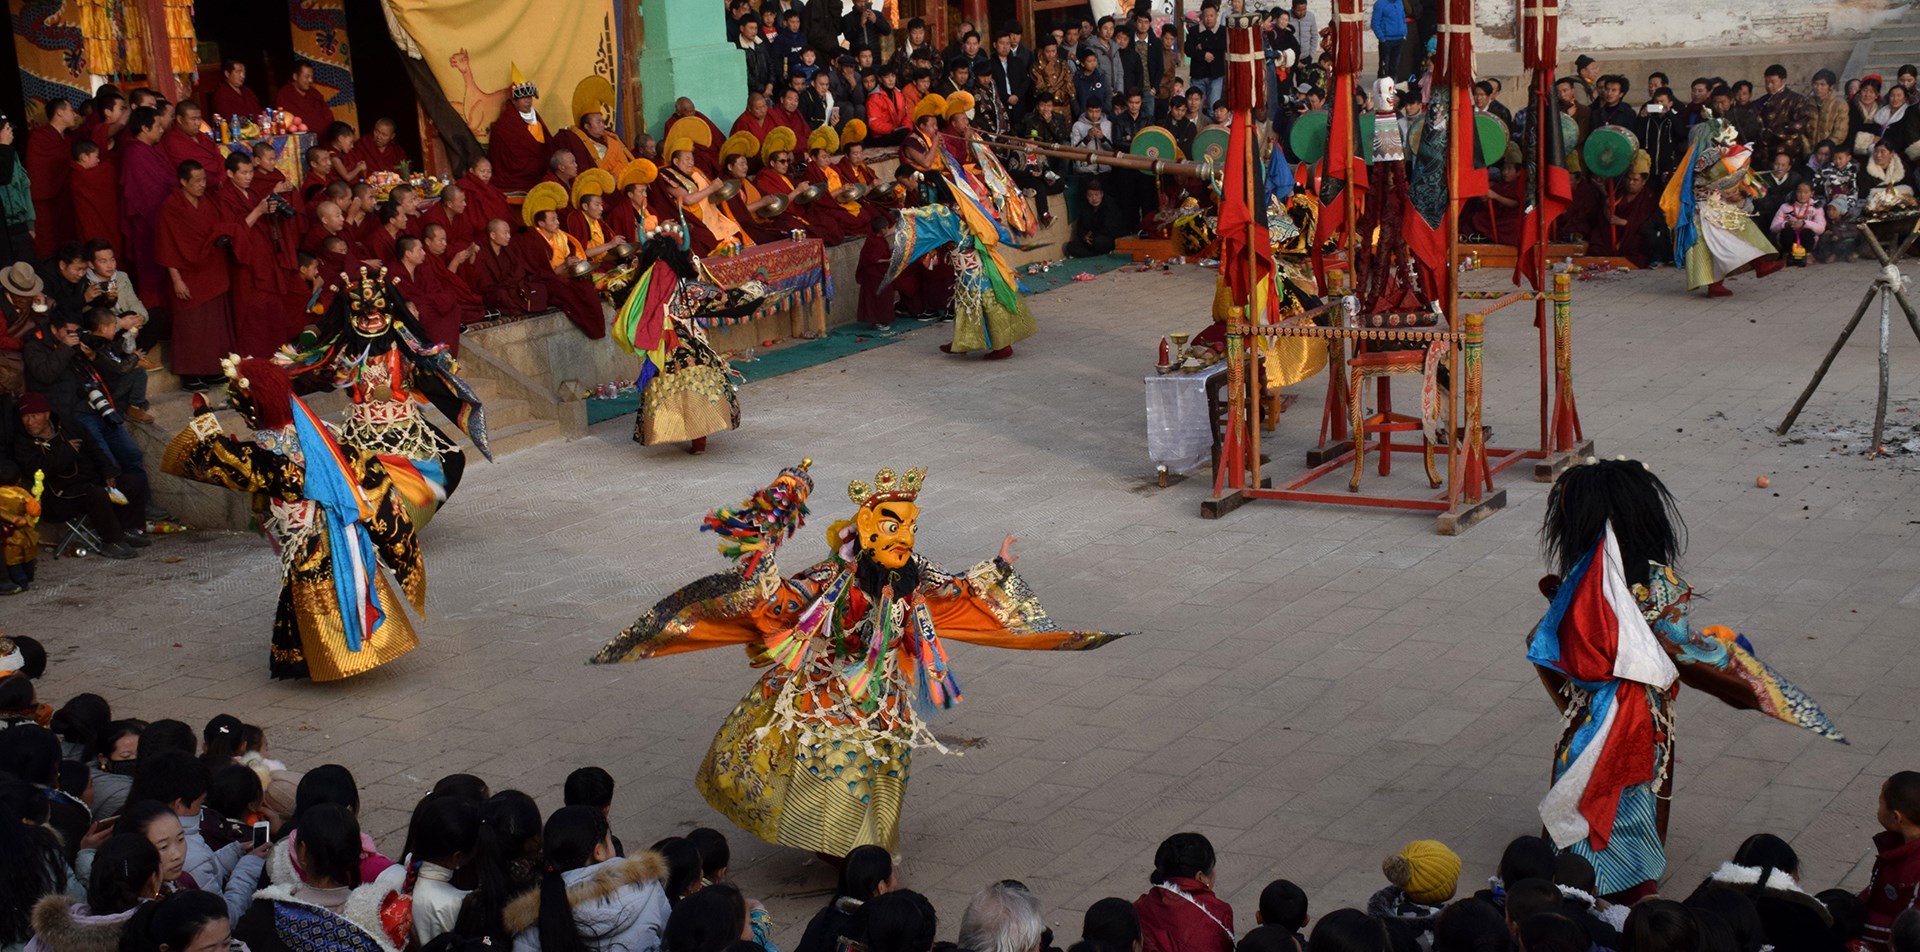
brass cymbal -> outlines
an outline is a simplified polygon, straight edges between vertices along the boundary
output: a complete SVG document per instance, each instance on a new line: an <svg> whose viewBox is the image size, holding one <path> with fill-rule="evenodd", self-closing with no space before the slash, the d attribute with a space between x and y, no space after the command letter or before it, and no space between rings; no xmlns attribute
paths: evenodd
<svg viewBox="0 0 1920 952"><path fill-rule="evenodd" d="M724 181L709 198L717 204L724 203L739 193L741 189L737 180L728 179Z"/></svg>
<svg viewBox="0 0 1920 952"><path fill-rule="evenodd" d="M775 194L766 197L750 206L750 210L758 217L769 219L777 217L786 210L790 203L790 199L785 194Z"/></svg>
<svg viewBox="0 0 1920 952"><path fill-rule="evenodd" d="M810 183L805 186L794 196L793 201L798 204L809 204L821 198L826 192L825 186L819 183Z"/></svg>

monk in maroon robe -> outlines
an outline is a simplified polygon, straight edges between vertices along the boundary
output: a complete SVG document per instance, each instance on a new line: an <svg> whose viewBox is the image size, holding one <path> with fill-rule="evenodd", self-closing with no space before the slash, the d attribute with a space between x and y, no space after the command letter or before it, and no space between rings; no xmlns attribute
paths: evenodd
<svg viewBox="0 0 1920 952"><path fill-rule="evenodd" d="M513 248L511 226L504 219L496 219L488 225L487 238L470 266L473 270L468 283L482 298L483 304L505 314L518 315L538 313L548 308L547 286L540 274L528 269L525 257Z"/></svg>
<svg viewBox="0 0 1920 952"><path fill-rule="evenodd" d="M275 99L276 107L300 119L315 134L325 131L336 118L324 95L314 87L314 68L311 62L304 60L295 60L291 81L278 90Z"/></svg>
<svg viewBox="0 0 1920 952"><path fill-rule="evenodd" d="M74 158L69 164L69 187L71 210L76 226L76 234L87 240L102 239L119 246L122 241L118 178L117 170L102 160L99 149L89 140L75 139Z"/></svg>
<svg viewBox="0 0 1920 952"><path fill-rule="evenodd" d="M176 169L180 163L190 160L199 162L208 174L210 192L216 192L224 186L226 175L223 156L217 143L208 135L202 121L202 109L191 101L180 103L174 122L163 136L161 144L170 162Z"/></svg>
<svg viewBox="0 0 1920 952"><path fill-rule="evenodd" d="M494 167L494 184L511 198L522 196L549 172L548 161L554 147L552 133L534 110L534 95L515 97L500 113L491 129L487 151Z"/></svg>
<svg viewBox="0 0 1920 952"><path fill-rule="evenodd" d="M1649 186L1646 172L1631 172L1606 190L1598 213L1587 228L1588 255L1598 257L1624 257L1637 268L1647 268L1649 258L1644 237L1647 224L1656 215L1661 214L1654 191Z"/></svg>
<svg viewBox="0 0 1920 952"><path fill-rule="evenodd" d="M371 256L390 266L397 262L397 241L405 232L405 217L398 207L390 203L382 203L373 219L378 222L378 226L365 232L364 243Z"/></svg>
<svg viewBox="0 0 1920 952"><path fill-rule="evenodd" d="M190 166L178 177L179 187L161 208L155 238L156 262L166 270L172 305L171 363L173 371L184 378L212 378L222 374L220 359L234 352L236 344L230 297L229 253L215 240L234 237L236 223L227 222L210 194L205 169Z"/></svg>
<svg viewBox="0 0 1920 952"><path fill-rule="evenodd" d="M427 262L447 285L455 290L463 303L472 305L470 315L462 319L468 322L484 319L484 306L481 295L476 291L470 278L477 271L473 263L481 251L481 244L471 243L459 249L451 248L445 228L434 224L423 225L421 238L427 253ZM481 241L486 241L483 231Z"/></svg>
<svg viewBox="0 0 1920 952"><path fill-rule="evenodd" d="M651 189L648 185L630 184L617 195L609 196L608 209L605 216L609 227L617 234L636 242L642 240L642 233L658 226L658 219L647 206L647 194Z"/></svg>
<svg viewBox="0 0 1920 952"><path fill-rule="evenodd" d="M914 280L904 273L899 280L888 282L885 278L891 262L890 236L892 229L890 225L881 230L873 230L863 244L856 268L856 282L859 288L858 320L870 324L884 326L892 323L898 312L911 311L904 303L914 289L908 286Z"/></svg>
<svg viewBox="0 0 1920 952"><path fill-rule="evenodd" d="M750 94L746 111L739 116L732 125L730 132L748 131L758 140L763 143L767 132L783 123L772 115L767 98L758 92Z"/></svg>
<svg viewBox="0 0 1920 952"><path fill-rule="evenodd" d="M328 268L329 275L345 269L356 269L362 266L377 266L378 260L346 225L344 217L338 205L330 201L322 201L315 209L314 224L301 241L300 249L321 257L326 253L325 243L328 238L340 238L345 245L343 268Z"/></svg>
<svg viewBox="0 0 1920 952"><path fill-rule="evenodd" d="M207 107L214 115L232 117L237 116L255 119L264 112L258 95L244 84L247 70L245 63L232 59L223 62L222 79L206 96Z"/></svg>
<svg viewBox="0 0 1920 952"><path fill-rule="evenodd" d="M232 288L233 319L239 354L266 357L287 342L287 297L295 284L298 262L290 218L276 212L270 199L273 187L255 171L253 163L242 153L235 153L228 159L229 186L213 198L228 223L234 228Z"/></svg>
<svg viewBox="0 0 1920 952"><path fill-rule="evenodd" d="M508 250L520 256L524 270L539 279L546 288L549 301L556 305L590 340L605 337L607 322L599 294L589 281L568 277L559 271L567 262L555 249L556 236L564 236L558 211L543 211L535 220L535 226L514 236Z"/></svg>
<svg viewBox="0 0 1920 952"><path fill-rule="evenodd" d="M482 156L456 184L466 193L466 199L481 230L485 229L486 223L498 219L512 223L516 221L505 193L493 182L494 166L490 159Z"/></svg>
<svg viewBox="0 0 1920 952"><path fill-rule="evenodd" d="M94 97L92 109L74 132L74 137L92 140L100 150L103 163L117 168L121 158L116 148L120 134L129 122L131 110L127 98L115 91L104 89Z"/></svg>
<svg viewBox="0 0 1920 952"><path fill-rule="evenodd" d="M164 269L158 264L155 251L156 231L161 207L177 188L176 169L158 145L161 135L156 116L149 110L133 121L147 123L134 131L125 141L119 170L123 239L120 249L131 262L131 270L142 301L150 307L166 307L172 298L171 287Z"/></svg>
<svg viewBox="0 0 1920 952"><path fill-rule="evenodd" d="M441 273L428 263L428 254L421 239L407 234L397 241L398 259L388 275L415 311L415 315L433 342L447 344L457 357L461 326L479 319L482 311L477 301L468 301L459 290L442 279Z"/></svg>
<svg viewBox="0 0 1920 952"><path fill-rule="evenodd" d="M395 123L390 119L382 117L376 121L371 134L359 139L346 160L347 165L354 166L364 163L363 177L379 172L397 172L401 163L409 163L409 157L395 141Z"/></svg>
<svg viewBox="0 0 1920 952"><path fill-rule="evenodd" d="M480 217L466 190L457 185L448 185L439 196L439 201L423 214L420 226L438 225L446 232L448 244L457 252L483 240L486 221Z"/></svg>
<svg viewBox="0 0 1920 952"><path fill-rule="evenodd" d="M74 240L76 236L69 182L69 172L72 160L69 131L79 125L78 113L67 100L55 99L49 104L47 122L30 128L26 138L23 160L28 175L36 220L34 242L36 254L45 257L50 256L59 244Z"/></svg>
<svg viewBox="0 0 1920 952"><path fill-rule="evenodd" d="M831 199L825 196L807 205L791 204L782 215L797 217L811 236L819 238L829 245L838 244L846 238L837 220L829 213L822 210L822 206L831 206ZM803 182L798 182L789 174L794 153L782 151L773 155L768 165L756 176L755 183L763 194L792 194Z"/></svg>

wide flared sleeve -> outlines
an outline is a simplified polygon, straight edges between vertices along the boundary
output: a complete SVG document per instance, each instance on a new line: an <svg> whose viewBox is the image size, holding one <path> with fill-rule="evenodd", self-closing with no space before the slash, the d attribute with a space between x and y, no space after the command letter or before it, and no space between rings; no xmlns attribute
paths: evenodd
<svg viewBox="0 0 1920 952"><path fill-rule="evenodd" d="M1042 608L1037 596L1008 563L998 558L981 563L962 576L948 575L922 562L924 600L931 612L935 629L941 638L993 647L1029 650L1092 650L1131 633L1062 630Z"/></svg>
<svg viewBox="0 0 1920 952"><path fill-rule="evenodd" d="M757 666L768 663L763 646L767 638L789 631L811 596L792 580L779 578L771 560L765 560L751 578L739 566L698 579L662 599L589 659L589 664L611 664L733 645L746 645L750 660Z"/></svg>
<svg viewBox="0 0 1920 952"><path fill-rule="evenodd" d="M1650 591L1657 610L1650 610L1649 622L1678 669L1680 682L1708 694L1737 709L1753 710L1844 744L1846 739L1816 701L1756 656L1751 641L1724 626L1712 625L1695 630L1689 619L1692 590L1670 567L1652 565Z"/></svg>
<svg viewBox="0 0 1920 952"><path fill-rule="evenodd" d="M225 435L212 413L196 415L169 443L163 453L161 471L175 476L243 492L260 492L285 500L303 499L304 480L301 466L287 457Z"/></svg>
<svg viewBox="0 0 1920 952"><path fill-rule="evenodd" d="M426 576L420 540L400 494L378 458L363 457L361 486L374 501L374 512L363 520L381 561L392 573L416 611L424 612Z"/></svg>

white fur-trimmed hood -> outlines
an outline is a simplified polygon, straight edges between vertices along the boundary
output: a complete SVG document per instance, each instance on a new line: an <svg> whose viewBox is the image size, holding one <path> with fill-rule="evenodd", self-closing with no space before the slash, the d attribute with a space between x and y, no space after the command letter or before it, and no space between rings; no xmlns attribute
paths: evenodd
<svg viewBox="0 0 1920 952"><path fill-rule="evenodd" d="M1724 863L1709 876L1708 882L1735 888L1758 901L1763 899L1790 903L1803 907L1816 914L1822 922L1832 925L1832 914L1822 902L1805 891L1792 875L1778 868L1769 871L1765 884L1761 884L1761 868L1741 865L1729 861Z"/></svg>

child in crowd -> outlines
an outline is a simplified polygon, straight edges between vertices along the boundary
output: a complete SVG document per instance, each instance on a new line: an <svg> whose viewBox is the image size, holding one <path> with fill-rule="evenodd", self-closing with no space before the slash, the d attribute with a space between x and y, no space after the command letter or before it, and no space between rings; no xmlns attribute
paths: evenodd
<svg viewBox="0 0 1920 952"><path fill-rule="evenodd" d="M1590 861L1574 852L1556 855L1553 881L1563 897L1562 914L1574 919L1601 946L1611 948L1618 938L1618 929L1624 925L1630 907L1610 903L1596 897L1596 874Z"/></svg>
<svg viewBox="0 0 1920 952"><path fill-rule="evenodd" d="M1869 885L1859 894L1866 914L1861 938L1864 948L1873 952L1889 949L1894 920L1906 910L1920 907L1920 771L1900 771L1883 783L1878 802L1877 819L1884 830L1872 838L1877 854Z"/></svg>
<svg viewBox="0 0 1920 952"><path fill-rule="evenodd" d="M576 770L569 774L563 785L563 801L565 806L585 806L599 810L603 817L609 817L616 783L608 772L598 766L588 766ZM624 847L617 835L612 835L615 857L625 857Z"/></svg>
<svg viewBox="0 0 1920 952"><path fill-rule="evenodd" d="M1368 901L1367 912L1373 916L1400 919L1424 946L1430 946L1435 920L1457 890L1460 861L1458 856L1441 842L1431 840L1409 842L1402 850L1383 861L1382 869L1390 885L1376 892Z"/></svg>
<svg viewBox="0 0 1920 952"><path fill-rule="evenodd" d="M16 486L0 486L0 596L19 594L29 589L35 577L40 540L37 524L40 508L39 501L28 488Z"/></svg>
<svg viewBox="0 0 1920 952"><path fill-rule="evenodd" d="M1178 833L1164 840L1156 850L1150 888L1134 904L1141 924L1144 946L1150 952L1231 952L1235 944L1232 907L1215 894L1215 850L1202 833Z"/></svg>
<svg viewBox="0 0 1920 952"><path fill-rule="evenodd" d="M46 671L47 655L44 646L33 637L22 635L0 635L0 674L18 673L30 680L38 680Z"/></svg>
<svg viewBox="0 0 1920 952"><path fill-rule="evenodd" d="M0 730L16 725L27 724L44 726L52 718L53 710L49 705L39 702L32 680L20 673L0 673Z"/></svg>
<svg viewBox="0 0 1920 952"><path fill-rule="evenodd" d="M711 828L702 827L691 830L684 838L695 847L701 858L703 887L725 881L730 863L730 845L724 834Z"/></svg>
<svg viewBox="0 0 1920 952"><path fill-rule="evenodd" d="M404 864L388 868L375 882L376 894L382 895L382 921L390 929L401 923L409 923L414 943L420 947L453 930L468 892L453 885L454 877L473 855L480 828L480 804L464 796L430 794L417 805L406 836L414 851L403 858Z"/></svg>
<svg viewBox="0 0 1920 952"><path fill-rule="evenodd" d="M1812 182L1802 181L1795 188L1793 199L1778 208L1772 221L1771 231L1781 258L1800 266L1805 266L1817 241L1826 229L1826 217L1821 205L1815 201L1814 188Z"/></svg>
<svg viewBox="0 0 1920 952"><path fill-rule="evenodd" d="M1308 942L1303 932L1310 920L1307 897L1300 887L1288 880L1280 879L1269 883L1261 892L1256 918L1261 928L1254 930L1274 929L1283 931L1298 950L1305 950Z"/></svg>

